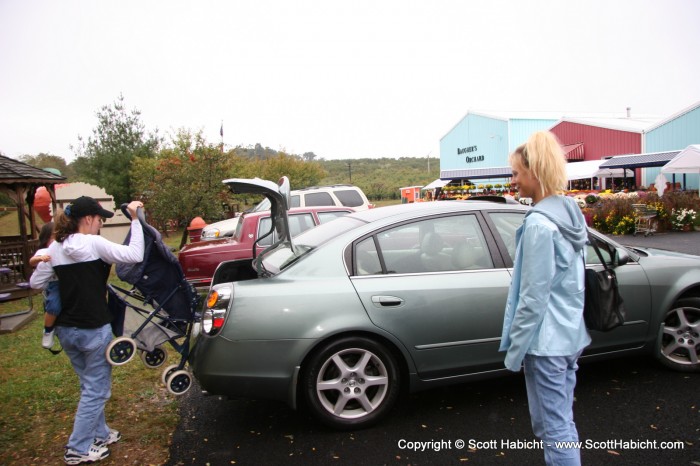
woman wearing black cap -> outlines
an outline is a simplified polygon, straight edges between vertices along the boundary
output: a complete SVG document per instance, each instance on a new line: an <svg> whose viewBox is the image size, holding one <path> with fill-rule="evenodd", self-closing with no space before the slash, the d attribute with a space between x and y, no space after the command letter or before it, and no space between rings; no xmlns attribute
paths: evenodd
<svg viewBox="0 0 700 466"><path fill-rule="evenodd" d="M102 460L110 454L107 446L118 441L121 437L120 433L108 427L105 420L104 407L111 394L111 366L104 355L112 336L110 323L112 319L106 303L106 283L112 263L137 263L143 260L144 244L142 228L137 218L137 209L144 206L140 201L133 201L127 206L132 219L129 245L118 245L98 235L104 218L111 218L115 213L102 208L95 199L85 196L77 199L55 217L55 240L49 247L50 262L40 263L30 280L32 288L42 288L54 272L58 278L62 309L56 321L56 334L80 381L81 393L72 433L67 444L63 460L69 465Z"/></svg>

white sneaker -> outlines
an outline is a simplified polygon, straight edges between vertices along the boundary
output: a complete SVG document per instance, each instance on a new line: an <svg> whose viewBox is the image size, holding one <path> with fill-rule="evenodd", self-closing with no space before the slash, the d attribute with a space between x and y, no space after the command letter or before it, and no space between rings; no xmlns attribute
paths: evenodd
<svg viewBox="0 0 700 466"><path fill-rule="evenodd" d="M96 440L95 444L100 445L108 446L118 442L122 437L119 431L118 431L111 429L110 430L108 437L105 439L100 440Z"/></svg>
<svg viewBox="0 0 700 466"><path fill-rule="evenodd" d="M103 444L92 444L89 449L87 454L82 454L70 448L67 448L64 457L64 462L69 465L76 465L84 463L90 463L101 460L109 456L109 449Z"/></svg>
<svg viewBox="0 0 700 466"><path fill-rule="evenodd" d="M51 332L45 332L43 333L42 342L42 347L46 349L50 349L53 345L54 339L54 330L49 331Z"/></svg>

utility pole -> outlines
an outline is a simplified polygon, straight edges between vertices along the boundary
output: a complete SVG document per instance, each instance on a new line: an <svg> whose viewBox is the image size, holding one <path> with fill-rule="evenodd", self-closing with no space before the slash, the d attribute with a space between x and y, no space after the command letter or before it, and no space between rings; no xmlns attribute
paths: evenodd
<svg viewBox="0 0 700 466"><path fill-rule="evenodd" d="M351 162L347 162L349 177L350 184L352 184L352 177Z"/></svg>
<svg viewBox="0 0 700 466"><path fill-rule="evenodd" d="M221 152L223 155L224 149L224 139L223 124L223 120L221 120L220 132L221 140Z"/></svg>

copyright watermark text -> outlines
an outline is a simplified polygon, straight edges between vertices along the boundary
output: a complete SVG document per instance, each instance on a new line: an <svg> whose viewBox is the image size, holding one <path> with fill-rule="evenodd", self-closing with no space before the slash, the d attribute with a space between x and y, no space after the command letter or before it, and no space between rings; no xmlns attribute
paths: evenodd
<svg viewBox="0 0 700 466"><path fill-rule="evenodd" d="M685 449L685 443L681 441L669 441L626 439L616 439L597 441L589 439L575 442L557 442L547 443L541 440L529 439L519 439L515 440L503 439L480 440L476 439L433 439L426 441L415 441L404 439L399 439L397 445L399 449L423 452L427 451L458 450L466 449L473 450L519 450L544 449L546 445L556 448L594 450L598 449L613 450L622 450Z"/></svg>

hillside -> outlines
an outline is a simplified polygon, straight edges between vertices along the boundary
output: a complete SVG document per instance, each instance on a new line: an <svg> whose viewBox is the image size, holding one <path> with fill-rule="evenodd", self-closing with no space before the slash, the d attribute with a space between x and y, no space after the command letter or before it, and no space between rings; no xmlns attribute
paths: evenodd
<svg viewBox="0 0 700 466"><path fill-rule="evenodd" d="M424 186L438 178L440 170L440 162L438 158L411 158L406 157L395 159L391 158L365 159L321 160L319 162L327 174L320 184L353 184L361 188L370 200L396 199L400 198L399 188L410 186ZM428 163L431 167L428 172Z"/></svg>

